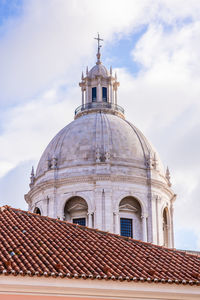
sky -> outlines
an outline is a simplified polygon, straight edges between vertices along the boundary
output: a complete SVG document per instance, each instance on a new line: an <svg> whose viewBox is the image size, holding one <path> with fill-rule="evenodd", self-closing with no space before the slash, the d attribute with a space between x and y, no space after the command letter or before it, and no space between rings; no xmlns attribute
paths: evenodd
<svg viewBox="0 0 200 300"><path fill-rule="evenodd" d="M39 159L46 146L59 130L73 120L75 108L81 104L81 95L78 84L82 73L87 67L91 68L95 63L96 45L94 38L98 31L103 38L102 59L104 64L108 67L112 66L117 72L120 83L118 104L125 108L126 118L142 131L157 149L165 167L169 166L173 190L177 195L174 220L175 232L175 247L179 249L200 250L200 129L200 0L92 0L23 0L0 0L0 172L0 206L7 204L18 208L27 209L23 195L29 191L30 172L32 165L36 168Z"/></svg>

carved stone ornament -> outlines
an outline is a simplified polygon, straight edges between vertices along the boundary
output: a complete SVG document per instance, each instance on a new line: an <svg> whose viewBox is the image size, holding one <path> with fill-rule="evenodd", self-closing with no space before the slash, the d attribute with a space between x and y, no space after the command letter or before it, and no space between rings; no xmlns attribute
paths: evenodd
<svg viewBox="0 0 200 300"><path fill-rule="evenodd" d="M146 166L148 169L152 169L153 163L153 161L151 153L150 153L146 159Z"/></svg>
<svg viewBox="0 0 200 300"><path fill-rule="evenodd" d="M58 159L54 156L52 159L52 168L55 169L57 168L57 163Z"/></svg>
<svg viewBox="0 0 200 300"><path fill-rule="evenodd" d="M110 159L110 153L107 151L105 154L105 160L107 163Z"/></svg>
<svg viewBox="0 0 200 300"><path fill-rule="evenodd" d="M99 148L97 148L96 151L96 161L98 164L101 160L101 156Z"/></svg>
<svg viewBox="0 0 200 300"><path fill-rule="evenodd" d="M47 170L50 170L52 166L51 161L51 159L48 159L47 162Z"/></svg>
<svg viewBox="0 0 200 300"><path fill-rule="evenodd" d="M135 213L139 210L137 208L129 204L123 204L125 205L121 205L119 208L120 211L133 212Z"/></svg>

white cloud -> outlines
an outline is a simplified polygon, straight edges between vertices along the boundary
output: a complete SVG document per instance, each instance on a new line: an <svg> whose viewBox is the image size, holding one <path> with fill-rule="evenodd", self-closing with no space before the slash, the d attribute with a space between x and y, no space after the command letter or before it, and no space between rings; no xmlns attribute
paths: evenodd
<svg viewBox="0 0 200 300"><path fill-rule="evenodd" d="M165 163L170 165L172 172L172 176L174 183L174 188L178 195L177 201L175 205L176 211L175 225L177 229L190 229L195 233L198 238L198 247L200 247L199 218L199 194L200 174L199 170L200 160L200 143L199 139L200 125L200 105L199 101L200 89L199 81L200 81L199 65L200 57L200 44L199 40L200 26L200 22L196 21L179 28L176 26L166 33L163 25L151 25L143 36L138 42L132 53L133 59L141 64L140 73L134 77L125 70L119 70L121 81L121 99L126 99L126 103L128 118L133 120L134 123L144 130L156 146Z"/></svg>
<svg viewBox="0 0 200 300"><path fill-rule="evenodd" d="M11 167L15 167L20 163L27 160L37 160L46 146L56 133L59 130L66 125L66 123L73 120L73 111L74 109L70 99L76 98L78 106L79 94L77 94L77 89L72 88L66 97L64 93L60 93L55 89L50 90L45 92L44 95L40 95L39 99L33 99L26 104L18 106L7 112L4 118L7 122L4 126L4 130L0 136L0 143L3 147L0 147L0 156L2 161L4 161L4 167L1 171L3 176ZM61 95L65 98L60 101L58 99Z"/></svg>
<svg viewBox="0 0 200 300"><path fill-rule="evenodd" d="M47 2L39 0L34 1L24 2L24 13L21 18L16 20L14 24L9 22L5 27L6 34L0 39L0 79L1 103L11 101L15 103L35 95L59 78L67 74L66 78L68 82L72 82L74 77L81 66L94 58L94 36L98 29L107 41L115 33L124 32L128 32L133 25L141 22L139 18L142 14L143 5L127 0L127 5L120 1L107 0L99 1L65 1L49 0L47 6Z"/></svg>

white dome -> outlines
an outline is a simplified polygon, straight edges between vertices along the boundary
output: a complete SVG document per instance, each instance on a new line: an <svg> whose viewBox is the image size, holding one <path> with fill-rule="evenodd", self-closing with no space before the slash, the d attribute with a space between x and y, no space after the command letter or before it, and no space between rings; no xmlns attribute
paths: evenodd
<svg viewBox="0 0 200 300"><path fill-rule="evenodd" d="M167 168L166 175L163 166L155 149L139 130L125 119L123 107L118 106L117 95L119 84L116 75L112 77L112 67L109 73L100 60L100 39L98 34L98 49L96 65L90 71L86 70L86 76L82 75L80 84L82 104L75 111L75 120L61 130L51 141L42 155L35 174L31 172L30 190L25 197L31 211L38 211L43 215L61 219L99 229L162 245L168 245L173 246L173 228L170 227L175 196L171 189L170 176ZM162 212L165 207L165 216ZM163 219L165 224L163 228Z"/></svg>
<svg viewBox="0 0 200 300"><path fill-rule="evenodd" d="M105 162L106 152L109 157L109 163L111 163L113 167L119 165L119 174L120 172L120 165L127 166L127 174L133 174L136 167L146 169L146 163L150 153L153 157L156 153L157 164L157 168L162 175L164 175L163 167L156 151L139 130L127 121L115 115L102 112L98 112L85 115L78 118L62 129L53 139L49 144L43 154L39 162L36 173L36 178L47 172L48 159L56 158L58 170L63 168L78 167L86 165L92 165L96 163L97 155L101 156L102 162ZM112 172L118 172L116 168L110 171Z"/></svg>
<svg viewBox="0 0 200 300"><path fill-rule="evenodd" d="M95 78L95 76L97 76L101 75L103 77L108 77L109 75L107 70L105 66L100 63L98 64L97 64L89 71L88 76L90 78Z"/></svg>

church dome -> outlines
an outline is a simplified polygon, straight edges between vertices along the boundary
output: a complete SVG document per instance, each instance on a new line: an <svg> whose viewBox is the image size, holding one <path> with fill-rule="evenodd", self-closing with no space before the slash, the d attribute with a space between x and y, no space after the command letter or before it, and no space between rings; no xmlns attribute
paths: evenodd
<svg viewBox="0 0 200 300"><path fill-rule="evenodd" d="M109 75L108 71L104 65L100 63L101 64L97 64L89 71L88 76L90 78L95 78L97 76L108 77Z"/></svg>
<svg viewBox="0 0 200 300"><path fill-rule="evenodd" d="M56 164L59 169L69 168L77 165L79 169L81 165L95 164L98 158L102 163L108 162L112 164L113 172L118 172L113 167L122 164L127 165L127 174L133 173L135 169L130 169L130 167L146 168L147 161L150 156L157 161L157 169L164 177L164 172L163 167L158 155L153 147L139 130L129 122L118 116L101 112L93 112L78 118L62 129L53 139L49 144L43 154L39 162L36 173L36 178L46 172L48 160L56 159Z"/></svg>
<svg viewBox="0 0 200 300"><path fill-rule="evenodd" d="M98 34L98 48L96 65L88 72L86 68L86 74L82 73L80 85L81 91L81 104L75 111L74 121L69 124L56 134L43 153L37 167L35 175L33 167L31 173L30 190L25 196L30 211L57 218L81 225L100 229L140 240L173 247L173 204L175 196L171 188L169 168L165 173L162 163L155 149L151 144L137 128L125 119L124 110L118 103L118 86L117 75L113 76L111 67L109 73L100 60L100 38Z"/></svg>

